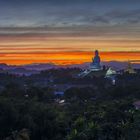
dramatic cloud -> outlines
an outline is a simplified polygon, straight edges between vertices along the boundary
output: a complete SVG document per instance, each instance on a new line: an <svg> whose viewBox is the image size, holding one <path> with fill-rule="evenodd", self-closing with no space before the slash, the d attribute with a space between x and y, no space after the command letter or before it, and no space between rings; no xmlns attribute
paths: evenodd
<svg viewBox="0 0 140 140"><path fill-rule="evenodd" d="M140 1L136 0L107 0L109 1L101 0L23 0L5 0L1 1L0 2L0 26L3 27L24 27L45 26L55 26L59 27L64 26L72 26L77 25L82 26L80 25L87 26L94 24L92 25L116 24L125 23L127 22L132 24L139 23L140 15Z"/></svg>
<svg viewBox="0 0 140 140"><path fill-rule="evenodd" d="M62 63L69 60L73 63L77 63L77 61L86 62L90 60L92 56L91 50L98 49L103 52L109 53L110 51L114 53L122 52L124 53L117 53L116 57L112 54L102 55L103 60L111 60L113 56L115 60L120 60L136 59L133 57L137 55L137 59L140 59L140 0L0 0L0 62L11 64L21 64L39 62L51 62L53 61L58 63L58 61ZM132 50L134 53L129 54Z"/></svg>

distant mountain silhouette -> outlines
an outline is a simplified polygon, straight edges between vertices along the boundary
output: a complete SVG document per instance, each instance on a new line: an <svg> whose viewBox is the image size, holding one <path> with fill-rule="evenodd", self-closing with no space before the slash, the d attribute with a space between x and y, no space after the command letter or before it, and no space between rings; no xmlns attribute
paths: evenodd
<svg viewBox="0 0 140 140"><path fill-rule="evenodd" d="M108 61L110 62L102 62L102 66L103 65L109 66L117 70L124 69L128 66L128 62L112 61ZM132 63L133 68L138 69L140 69L140 63Z"/></svg>
<svg viewBox="0 0 140 140"><path fill-rule="evenodd" d="M56 68L59 66L57 66L52 63L41 64L37 63L32 63L34 64L25 65L20 67L27 69L28 70L35 70L40 71L50 69Z"/></svg>
<svg viewBox="0 0 140 140"><path fill-rule="evenodd" d="M27 75L27 76L32 74L36 74L40 72L41 71L52 69L65 68L75 68L73 67L78 68L85 69L89 67L90 63L77 64L71 65L56 65L52 63L44 63L46 64L39 63L24 65L19 66L15 65L9 65L2 63L0 65L0 73L4 73L7 72L12 74L23 75ZM105 65L113 68L117 70L123 69L127 67L128 63L128 62L111 61L107 62L101 62L102 66ZM132 64L133 68L138 69L140 69L140 63L134 63Z"/></svg>

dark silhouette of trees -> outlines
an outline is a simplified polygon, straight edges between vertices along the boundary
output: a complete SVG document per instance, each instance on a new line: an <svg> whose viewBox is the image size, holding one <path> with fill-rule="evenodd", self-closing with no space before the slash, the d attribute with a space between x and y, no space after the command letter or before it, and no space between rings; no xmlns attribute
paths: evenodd
<svg viewBox="0 0 140 140"><path fill-rule="evenodd" d="M7 74L1 75L0 73L0 140L11 138L15 140L20 140L16 138L20 135L23 130L28 130L24 134L31 140L140 140L140 110L136 110L132 103L135 101L140 100L140 88L139 86L140 78L135 76L130 76L122 75L117 77L117 83L114 87L103 77L90 77L80 78L74 77L76 73L80 71L79 69L58 69L45 71L40 74L35 75L20 77L15 76ZM58 90L60 85L67 85L71 87L64 91L64 95L56 96L54 93L56 89L54 88L57 83ZM51 83L47 83L48 79L52 79ZM43 81L47 82L44 85L37 83L42 83ZM62 100L64 101L64 103L58 102ZM75 85L72 87L68 85Z"/></svg>

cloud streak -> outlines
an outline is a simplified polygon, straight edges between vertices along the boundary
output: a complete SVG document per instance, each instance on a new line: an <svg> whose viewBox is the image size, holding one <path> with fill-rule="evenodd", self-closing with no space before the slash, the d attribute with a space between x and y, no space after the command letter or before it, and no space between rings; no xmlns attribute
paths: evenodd
<svg viewBox="0 0 140 140"><path fill-rule="evenodd" d="M119 52L114 59L118 60L119 59L126 60L128 54L128 58L132 59L136 54L139 55L140 49L140 6L140 1L136 0L68 0L6 0L4 1L0 1L0 55L1 59L0 62L6 62L10 64L20 64L35 62L49 62L52 60L58 63L66 63L66 59L67 60L71 58L71 62L78 62L82 58L81 62L85 62L91 59L91 53L94 49L98 49L103 52L107 53L112 52ZM110 60L114 54L103 55L102 52L103 60ZM136 52L131 55L127 52ZM119 53L121 52L126 54ZM136 59L140 59L139 57Z"/></svg>
<svg viewBox="0 0 140 140"><path fill-rule="evenodd" d="M139 24L140 20L140 7L137 5L140 5L140 1L136 0L107 0L109 1L101 0L46 0L39 0L41 1L35 0L23 0L25 1L19 0L7 0L6 2L2 1L0 1L0 27L33 27L42 26L40 27L49 26L54 27L54 26L58 27L67 26L80 26L99 25L101 26L105 24L111 24L109 25L116 24L135 24L135 23Z"/></svg>

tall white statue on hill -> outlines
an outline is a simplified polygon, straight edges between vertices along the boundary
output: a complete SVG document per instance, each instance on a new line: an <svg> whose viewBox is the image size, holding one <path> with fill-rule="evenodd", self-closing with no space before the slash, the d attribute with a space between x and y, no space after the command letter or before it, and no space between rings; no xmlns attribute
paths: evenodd
<svg viewBox="0 0 140 140"><path fill-rule="evenodd" d="M93 59L92 57L92 61L93 61L90 66L90 69L92 69L92 71L97 71L101 70L100 59L99 53L97 49L95 52L95 55Z"/></svg>
<svg viewBox="0 0 140 140"><path fill-rule="evenodd" d="M78 76L83 77L91 74L92 72L92 74L99 71L99 72L102 71L102 68L100 64L100 58L98 50L97 51L96 49L94 58L92 58L92 62L89 67L89 68L80 73Z"/></svg>

